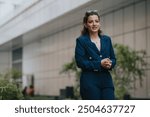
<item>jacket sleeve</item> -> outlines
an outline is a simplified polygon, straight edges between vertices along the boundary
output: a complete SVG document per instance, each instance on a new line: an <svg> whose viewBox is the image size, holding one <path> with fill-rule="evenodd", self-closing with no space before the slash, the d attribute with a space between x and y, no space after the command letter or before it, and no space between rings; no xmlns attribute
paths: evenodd
<svg viewBox="0 0 150 117"><path fill-rule="evenodd" d="M110 59L112 62L112 64L111 69L115 67L114 66L116 65L116 59L114 51L111 40L110 38Z"/></svg>
<svg viewBox="0 0 150 117"><path fill-rule="evenodd" d="M75 59L78 67L82 69L82 70L86 70L90 71L88 70L93 71L101 71L101 69L100 62L102 61L98 60L96 60L92 59L94 60L89 60L86 54L85 46L84 48L82 41L81 43L80 39L78 39L76 40L75 55Z"/></svg>

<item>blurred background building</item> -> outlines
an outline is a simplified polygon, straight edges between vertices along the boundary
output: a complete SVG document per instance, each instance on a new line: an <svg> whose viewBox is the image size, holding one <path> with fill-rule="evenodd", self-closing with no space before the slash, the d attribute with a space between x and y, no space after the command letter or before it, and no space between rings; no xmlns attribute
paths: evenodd
<svg viewBox="0 0 150 117"><path fill-rule="evenodd" d="M60 90L69 86L75 85L75 78L74 74L66 75L68 74L60 74L63 65L71 61L74 54L75 40L80 34L82 27L82 19L84 14L86 10L96 9L100 12L101 18L102 29L104 33L112 37L113 43L120 43L128 46L136 50L144 50L147 52L147 56L145 60L150 63L150 0L0 0L0 72L2 73L11 68L15 68L22 71L23 75L20 79L20 85L23 87L33 84L35 88L35 94L42 95L47 95L56 96L60 95ZM144 84L142 88L139 86L136 90L132 92L132 96L142 98L150 98L150 66L145 71L146 75L143 81Z"/></svg>

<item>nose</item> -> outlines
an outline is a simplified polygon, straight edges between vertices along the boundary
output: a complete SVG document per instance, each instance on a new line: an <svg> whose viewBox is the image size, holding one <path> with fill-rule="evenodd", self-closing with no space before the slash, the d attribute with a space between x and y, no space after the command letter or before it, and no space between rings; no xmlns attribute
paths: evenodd
<svg viewBox="0 0 150 117"><path fill-rule="evenodd" d="M93 24L94 25L98 24L94 21Z"/></svg>
<svg viewBox="0 0 150 117"><path fill-rule="evenodd" d="M94 21L93 24L94 25L97 23Z"/></svg>

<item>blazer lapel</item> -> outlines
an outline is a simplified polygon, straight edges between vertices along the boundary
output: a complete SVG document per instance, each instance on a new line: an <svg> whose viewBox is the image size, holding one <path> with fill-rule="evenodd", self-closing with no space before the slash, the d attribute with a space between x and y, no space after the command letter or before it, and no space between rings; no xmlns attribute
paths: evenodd
<svg viewBox="0 0 150 117"><path fill-rule="evenodd" d="M93 50L97 53L99 54L100 52L96 46L91 40L89 36L86 36L86 43L87 47L92 49Z"/></svg>
<svg viewBox="0 0 150 117"><path fill-rule="evenodd" d="M101 48L100 52L104 54L107 47L107 41L104 36L100 36L101 42Z"/></svg>

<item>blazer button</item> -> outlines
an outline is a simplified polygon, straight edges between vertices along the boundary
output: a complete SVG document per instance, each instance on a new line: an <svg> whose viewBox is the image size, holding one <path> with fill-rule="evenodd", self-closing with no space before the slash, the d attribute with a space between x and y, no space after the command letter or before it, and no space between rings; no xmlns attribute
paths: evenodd
<svg viewBox="0 0 150 117"><path fill-rule="evenodd" d="M102 55L99 56L102 57Z"/></svg>
<svg viewBox="0 0 150 117"><path fill-rule="evenodd" d="M99 71L96 69L94 69L94 71Z"/></svg>
<svg viewBox="0 0 150 117"><path fill-rule="evenodd" d="M90 61L92 58L93 57L89 57Z"/></svg>

